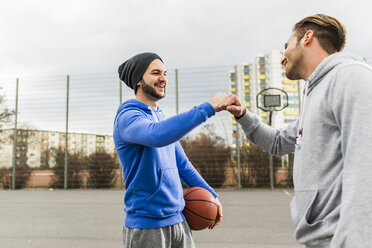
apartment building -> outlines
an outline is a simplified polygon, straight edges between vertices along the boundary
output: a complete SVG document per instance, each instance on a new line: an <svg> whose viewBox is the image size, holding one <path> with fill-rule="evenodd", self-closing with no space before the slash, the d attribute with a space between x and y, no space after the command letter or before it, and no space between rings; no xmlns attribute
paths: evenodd
<svg viewBox="0 0 372 248"><path fill-rule="evenodd" d="M55 160L54 155L59 149L64 151L66 148L66 135L64 132L40 130L18 129L17 132L16 164L26 163L33 168L46 168L55 166ZM79 153L84 156L88 156L93 153L103 151L110 154L115 154L115 147L112 135L103 135L83 133L69 133L67 137L68 141L67 144L69 153L74 154ZM13 144L14 142L13 129L0 130L0 137L4 142L0 146L0 167L11 167L13 163Z"/></svg>
<svg viewBox="0 0 372 248"><path fill-rule="evenodd" d="M257 55L252 63L245 63L240 66L237 66L229 72L230 84L230 92L238 96L249 111L255 113L261 117L263 122L269 123L269 114L256 106L264 107L263 97L256 97L260 92L268 88L277 88L285 91L287 95L283 94L281 96L281 102L283 103L287 101L287 96L288 96L288 106L281 111L274 112L272 118L272 126L278 128L299 118L301 101L299 100L302 93L304 83L296 80L290 80L285 77L285 68L281 65L281 61L283 58L283 53L277 50L273 50L265 54L261 54ZM232 124L233 148L235 145L238 125L232 116Z"/></svg>

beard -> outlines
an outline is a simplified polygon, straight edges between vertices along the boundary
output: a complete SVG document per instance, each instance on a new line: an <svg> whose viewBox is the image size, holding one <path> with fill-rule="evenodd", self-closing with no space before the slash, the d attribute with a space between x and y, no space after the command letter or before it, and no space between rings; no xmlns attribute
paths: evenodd
<svg viewBox="0 0 372 248"><path fill-rule="evenodd" d="M300 47L297 47L295 54L292 54L291 63L290 61L290 66L287 66L285 73L287 78L291 80L296 80L303 79L303 76L301 75L304 67L303 66L304 62L302 51L300 51Z"/></svg>
<svg viewBox="0 0 372 248"><path fill-rule="evenodd" d="M287 68L287 69L285 73L287 78L291 80L297 80L302 79L298 72L299 72L299 67L300 69L299 63L298 65L295 61L293 65L294 66Z"/></svg>
<svg viewBox="0 0 372 248"><path fill-rule="evenodd" d="M140 85L141 87L143 92L147 95L158 100L163 99L161 98L165 97L165 87L164 90L164 95L161 95L156 92L155 87L157 84L156 82L153 87L148 84L142 79L141 78Z"/></svg>

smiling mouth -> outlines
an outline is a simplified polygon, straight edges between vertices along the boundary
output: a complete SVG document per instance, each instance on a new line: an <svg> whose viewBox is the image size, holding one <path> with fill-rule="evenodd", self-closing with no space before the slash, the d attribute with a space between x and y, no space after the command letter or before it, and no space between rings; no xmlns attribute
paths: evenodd
<svg viewBox="0 0 372 248"><path fill-rule="evenodd" d="M286 67L288 62L286 58L284 58L281 62L281 64L285 67Z"/></svg>
<svg viewBox="0 0 372 248"><path fill-rule="evenodd" d="M154 86L162 89L165 89L165 84L157 83L155 84L154 85Z"/></svg>

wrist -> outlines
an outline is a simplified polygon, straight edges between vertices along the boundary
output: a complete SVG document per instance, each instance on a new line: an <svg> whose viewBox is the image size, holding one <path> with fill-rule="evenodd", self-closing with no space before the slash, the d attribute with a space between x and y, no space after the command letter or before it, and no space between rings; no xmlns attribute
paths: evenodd
<svg viewBox="0 0 372 248"><path fill-rule="evenodd" d="M244 107L243 110L238 116L234 116L236 120L237 119L238 120L239 119L245 115L246 111L246 110Z"/></svg>

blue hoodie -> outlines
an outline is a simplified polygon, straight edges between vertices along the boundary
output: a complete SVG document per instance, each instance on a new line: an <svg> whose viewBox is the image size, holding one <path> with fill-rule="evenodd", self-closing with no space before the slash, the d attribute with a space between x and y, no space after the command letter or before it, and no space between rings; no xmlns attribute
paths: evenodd
<svg viewBox="0 0 372 248"><path fill-rule="evenodd" d="M212 105L206 102L185 112L166 119L163 113L159 108L155 109L135 99L131 99L123 103L118 110L114 122L114 129L113 136L118 156L122 165L126 191L124 200L126 215L125 226L132 228L157 228L177 224L185 220L182 211L185 205L181 180L189 187L202 187L208 190L216 197L218 196L199 174L187 158L178 140L216 113Z"/></svg>

